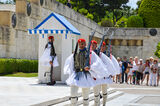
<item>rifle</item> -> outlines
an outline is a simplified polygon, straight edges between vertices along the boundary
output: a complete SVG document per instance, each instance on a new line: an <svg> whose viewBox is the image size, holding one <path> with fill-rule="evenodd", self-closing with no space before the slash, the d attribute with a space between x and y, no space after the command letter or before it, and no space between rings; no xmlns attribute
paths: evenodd
<svg viewBox="0 0 160 106"><path fill-rule="evenodd" d="M54 85L56 83L55 78L53 82L53 65L51 65L50 74L50 82L47 83L47 85ZM52 64L56 55L54 45L53 47L53 42L51 45L52 49L51 50L51 54L50 55L53 53L52 60ZM53 51L52 50L53 48Z"/></svg>
<svg viewBox="0 0 160 106"><path fill-rule="evenodd" d="M105 36L107 36L107 32L109 31L109 27L106 32L105 30L105 32L102 38L98 48L97 49L97 55L99 56L101 48L102 45L104 40Z"/></svg>
<svg viewBox="0 0 160 106"><path fill-rule="evenodd" d="M96 31L96 27L92 33L91 31L89 42L87 48L87 53L85 55L86 60L85 63L85 67L83 68L88 67L90 66L89 62L90 64L90 57L89 59L90 53L90 51L91 41ZM76 80L79 80L80 78L83 74L82 75L83 72L80 71L79 73L78 71L75 77ZM85 75L87 79L87 73L84 73ZM77 49L78 45L77 43L76 49ZM76 55L76 52L75 53ZM75 55L74 56L75 58Z"/></svg>
<svg viewBox="0 0 160 106"><path fill-rule="evenodd" d="M92 33L91 31L90 37L87 48L87 52L85 56L86 60L85 67L89 67L91 65L89 64L90 60L89 56L90 54L90 48L92 39L96 31L96 27Z"/></svg>
<svg viewBox="0 0 160 106"><path fill-rule="evenodd" d="M112 36L114 35L114 31L113 30L109 40L108 49L108 57L110 57L111 50L109 49L111 49L110 45L111 45Z"/></svg>

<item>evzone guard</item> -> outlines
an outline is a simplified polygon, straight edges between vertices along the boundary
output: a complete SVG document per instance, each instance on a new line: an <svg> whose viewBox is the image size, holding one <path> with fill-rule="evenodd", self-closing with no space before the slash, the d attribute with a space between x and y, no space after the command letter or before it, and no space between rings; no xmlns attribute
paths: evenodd
<svg viewBox="0 0 160 106"><path fill-rule="evenodd" d="M95 78L95 77L93 78L96 84L97 85L93 87L94 93L94 106L100 106L100 92L102 89L103 104L103 106L107 105L106 104L107 98L107 84L113 83L112 82L111 76L114 76L116 73L116 68L115 70L114 65L110 59L110 57L109 59L106 55L106 43L102 41L98 49L101 49L99 50L95 49L97 48L97 42L94 40L92 40L91 43L91 47L92 51L94 51L101 59L105 65L105 66L107 69L110 76L108 78L107 76L102 78Z"/></svg>
<svg viewBox="0 0 160 106"><path fill-rule="evenodd" d="M64 67L64 74L69 74L69 76L67 80L66 81L67 85L70 85L71 89L71 96L70 98L71 102L71 106L77 106L78 96L78 88L82 88L83 104L85 106L89 106L89 95L90 87L93 87L97 85L97 83L93 78L103 79L104 77L108 78L110 75L110 74L107 69L105 65L102 61L96 54L94 51L90 52L90 50L86 49L86 43L85 39L79 39L77 43L76 48L74 54L73 54L66 59ZM89 53L89 66L86 66L86 55L88 51ZM89 43L88 45L90 45ZM78 49L79 47L79 51ZM89 42L90 44L90 41Z"/></svg>
<svg viewBox="0 0 160 106"><path fill-rule="evenodd" d="M46 73L50 73L50 81L46 83L48 84L46 85L54 85L56 83L53 73L53 67L55 67L59 66L57 59L56 52L55 54L55 49L53 44L54 40L54 37L53 36L49 36L48 38L49 42L46 44L44 53L43 54L40 58L40 65L44 66L46 70L44 70L45 72L44 76L46 76Z"/></svg>
<svg viewBox="0 0 160 106"><path fill-rule="evenodd" d="M111 51L112 53L111 48L111 39L109 39L108 50L108 54L106 55L110 58L113 63L116 70L116 75L119 75L120 73L120 69L119 64L117 60L114 56L115 55L112 55ZM112 32L111 37L113 36L114 32ZM113 80L114 82L114 77L116 76L113 76Z"/></svg>

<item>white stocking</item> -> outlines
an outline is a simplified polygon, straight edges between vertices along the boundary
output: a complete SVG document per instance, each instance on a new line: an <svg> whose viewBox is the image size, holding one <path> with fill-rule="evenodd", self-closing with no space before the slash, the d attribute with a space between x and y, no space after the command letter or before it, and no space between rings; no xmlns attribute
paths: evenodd
<svg viewBox="0 0 160 106"><path fill-rule="evenodd" d="M90 88L82 88L82 92L83 100L83 106L89 106L89 98Z"/></svg>
<svg viewBox="0 0 160 106"><path fill-rule="evenodd" d="M71 86L71 98L70 96L71 102L71 106L77 106L78 96L78 87L76 86Z"/></svg>
<svg viewBox="0 0 160 106"><path fill-rule="evenodd" d="M107 84L102 84L101 87L102 85L102 89L103 99L103 106L105 106L107 101Z"/></svg>
<svg viewBox="0 0 160 106"><path fill-rule="evenodd" d="M100 106L100 87L102 86L98 85L94 87L93 86L94 94L94 106Z"/></svg>

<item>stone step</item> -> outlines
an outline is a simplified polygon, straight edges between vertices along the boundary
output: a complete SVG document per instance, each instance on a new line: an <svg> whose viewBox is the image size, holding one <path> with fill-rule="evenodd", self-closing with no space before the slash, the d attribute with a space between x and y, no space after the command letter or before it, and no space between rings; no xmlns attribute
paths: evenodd
<svg viewBox="0 0 160 106"><path fill-rule="evenodd" d="M70 106L70 100L68 100L68 101L57 104L55 105L58 106ZM79 105L83 104L83 97L81 95L78 99L78 105ZM94 95L93 91L92 91L89 96L89 101L93 101L94 99ZM115 90L110 88L109 90L108 88L108 93L109 95L117 91L115 91Z"/></svg>
<svg viewBox="0 0 160 106"><path fill-rule="evenodd" d="M56 106L70 106L70 100L68 100L68 101L60 103L61 104L56 104ZM78 105L82 104L83 101L83 97L82 96L78 98ZM94 93L91 93L89 96L90 100L90 101L94 98L92 98L94 95Z"/></svg>
<svg viewBox="0 0 160 106"><path fill-rule="evenodd" d="M70 102L69 97L71 96L65 96L65 97L52 100L44 102L37 104L31 105L34 106L43 106L52 105L61 106L65 106L63 105L69 106ZM78 95L79 100L78 104L82 104L82 100L83 100L81 92L79 92ZM93 96L94 98L93 93L93 89L91 89L90 92L90 100L93 100ZM108 91L109 95L110 94L114 92L116 91L112 88L109 88Z"/></svg>
<svg viewBox="0 0 160 106"><path fill-rule="evenodd" d="M56 98L58 99L51 100L44 102L32 105L33 106L45 106L52 105L56 105L67 102L68 101L69 101L70 96L66 96L62 98ZM81 92L78 92L78 97L79 99L82 95ZM90 94L94 93L93 92L92 88L90 91ZM62 106L62 105L61 104L61 106Z"/></svg>
<svg viewBox="0 0 160 106"><path fill-rule="evenodd" d="M107 100L107 102L122 95L123 95L123 92L120 91L116 91L108 95ZM94 97L92 97L92 99L89 104L90 106L94 106ZM100 104L102 105L103 101L102 97L100 100ZM79 106L83 106L83 103L79 105Z"/></svg>

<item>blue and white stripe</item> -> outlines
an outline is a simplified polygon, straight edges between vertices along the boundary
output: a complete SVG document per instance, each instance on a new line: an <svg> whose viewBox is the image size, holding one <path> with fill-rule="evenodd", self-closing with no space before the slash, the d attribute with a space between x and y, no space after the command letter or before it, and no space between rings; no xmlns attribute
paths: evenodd
<svg viewBox="0 0 160 106"><path fill-rule="evenodd" d="M29 35L34 34L68 34L69 32L72 33L72 31L66 30L60 30L46 29L28 29L28 34L31 34Z"/></svg>

